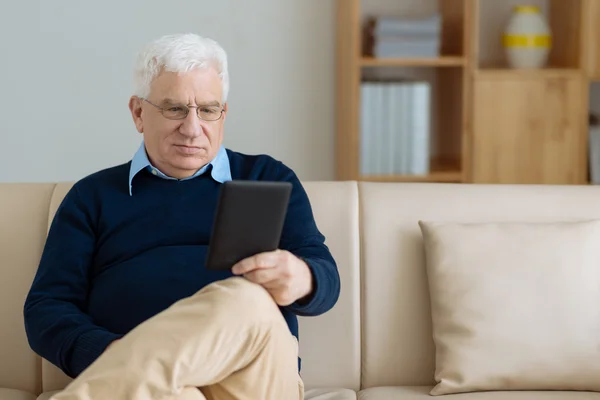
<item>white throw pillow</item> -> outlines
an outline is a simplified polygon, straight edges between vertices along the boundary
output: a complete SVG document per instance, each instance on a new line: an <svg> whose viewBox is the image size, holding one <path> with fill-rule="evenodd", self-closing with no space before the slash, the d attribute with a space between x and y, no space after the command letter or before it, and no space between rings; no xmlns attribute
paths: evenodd
<svg viewBox="0 0 600 400"><path fill-rule="evenodd" d="M600 221L582 221L547 223L440 223L419 221L424 241L436 355L435 387L431 390L431 395L494 390L563 390L600 391Z"/></svg>

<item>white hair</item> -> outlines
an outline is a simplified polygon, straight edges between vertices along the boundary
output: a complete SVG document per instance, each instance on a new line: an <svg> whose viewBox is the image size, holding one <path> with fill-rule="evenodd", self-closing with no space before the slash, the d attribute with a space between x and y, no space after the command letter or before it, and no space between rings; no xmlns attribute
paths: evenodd
<svg viewBox="0 0 600 400"><path fill-rule="evenodd" d="M214 68L221 79L223 95L222 102L226 103L229 90L229 80L227 55L224 49L214 40L189 33L164 36L147 44L138 55L134 73L135 95L146 98L149 94L151 83L162 71L177 72L186 72L200 68Z"/></svg>

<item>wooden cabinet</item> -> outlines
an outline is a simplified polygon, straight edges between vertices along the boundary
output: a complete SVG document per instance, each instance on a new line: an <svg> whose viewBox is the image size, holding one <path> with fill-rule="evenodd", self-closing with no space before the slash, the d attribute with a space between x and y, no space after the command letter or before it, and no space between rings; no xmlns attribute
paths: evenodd
<svg viewBox="0 0 600 400"><path fill-rule="evenodd" d="M587 179L586 135L587 105L583 100L586 96L585 77L576 70L570 74L551 71L519 74L502 71L488 71L477 76L474 82L472 161L472 181L477 183L546 184L585 184Z"/></svg>

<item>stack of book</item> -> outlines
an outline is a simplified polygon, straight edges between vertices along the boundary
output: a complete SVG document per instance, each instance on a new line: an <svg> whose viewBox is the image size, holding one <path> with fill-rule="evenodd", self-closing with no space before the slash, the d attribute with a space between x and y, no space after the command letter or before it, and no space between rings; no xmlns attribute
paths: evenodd
<svg viewBox="0 0 600 400"><path fill-rule="evenodd" d="M431 85L426 81L405 81L381 82L361 82L360 175L428 175L430 167Z"/></svg>
<svg viewBox="0 0 600 400"><path fill-rule="evenodd" d="M378 58L434 58L440 56L440 48L442 24L441 14L435 14L430 16L417 18L385 17L370 18L367 24L365 42L367 47L365 51L367 55Z"/></svg>

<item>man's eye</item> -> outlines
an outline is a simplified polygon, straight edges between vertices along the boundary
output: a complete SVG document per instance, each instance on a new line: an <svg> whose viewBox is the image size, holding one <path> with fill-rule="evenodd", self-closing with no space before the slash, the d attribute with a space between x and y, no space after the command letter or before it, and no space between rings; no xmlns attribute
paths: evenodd
<svg viewBox="0 0 600 400"><path fill-rule="evenodd" d="M211 114L217 113L217 109L213 108L203 108L202 107L201 112Z"/></svg>
<svg viewBox="0 0 600 400"><path fill-rule="evenodd" d="M166 111L173 112L179 112L183 111L183 108L181 107L171 107L166 109L168 110Z"/></svg>

